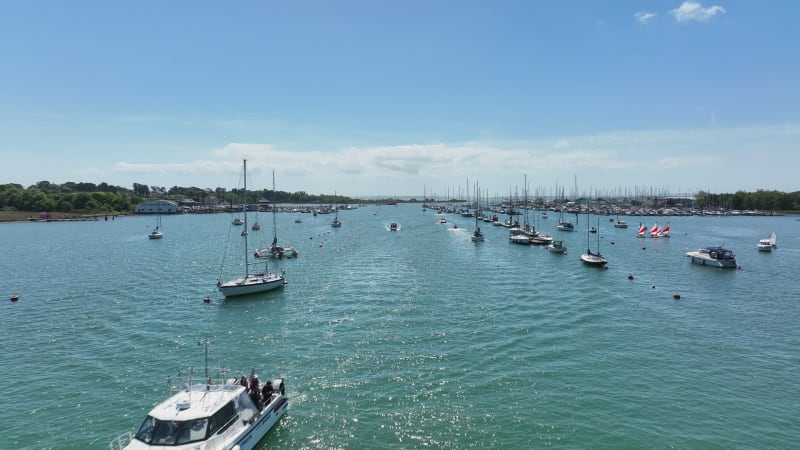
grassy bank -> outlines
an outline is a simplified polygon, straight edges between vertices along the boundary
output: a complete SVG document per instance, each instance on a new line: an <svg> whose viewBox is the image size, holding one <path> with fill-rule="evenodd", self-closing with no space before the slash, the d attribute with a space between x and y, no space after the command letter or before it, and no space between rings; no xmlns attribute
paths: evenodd
<svg viewBox="0 0 800 450"><path fill-rule="evenodd" d="M105 217L118 216L121 214L94 214L82 212L75 212L65 213L53 212L49 213L49 219L43 219L39 212L23 211L10 211L0 210L0 223L9 222L34 221L75 221L98 220L104 220Z"/></svg>

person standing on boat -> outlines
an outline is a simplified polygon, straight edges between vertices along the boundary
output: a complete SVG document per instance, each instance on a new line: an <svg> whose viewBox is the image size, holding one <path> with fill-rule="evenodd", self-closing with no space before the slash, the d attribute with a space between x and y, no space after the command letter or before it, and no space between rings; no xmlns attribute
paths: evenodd
<svg viewBox="0 0 800 450"><path fill-rule="evenodd" d="M261 401L262 399L261 410L269 403L271 396L273 392L272 383L269 379L264 385L261 392Z"/></svg>

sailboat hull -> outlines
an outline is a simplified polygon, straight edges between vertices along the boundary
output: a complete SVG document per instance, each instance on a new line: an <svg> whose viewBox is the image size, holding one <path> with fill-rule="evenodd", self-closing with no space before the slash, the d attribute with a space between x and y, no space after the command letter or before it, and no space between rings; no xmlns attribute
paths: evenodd
<svg viewBox="0 0 800 450"><path fill-rule="evenodd" d="M596 255L591 253L580 254L580 260L585 264L589 266L602 267L606 265L608 261L600 255Z"/></svg>
<svg viewBox="0 0 800 450"><path fill-rule="evenodd" d="M268 273L264 274L250 275L219 284L218 288L221 293L226 297L238 296L243 295L259 293L272 290L281 287L285 285L285 279L283 274L278 274Z"/></svg>

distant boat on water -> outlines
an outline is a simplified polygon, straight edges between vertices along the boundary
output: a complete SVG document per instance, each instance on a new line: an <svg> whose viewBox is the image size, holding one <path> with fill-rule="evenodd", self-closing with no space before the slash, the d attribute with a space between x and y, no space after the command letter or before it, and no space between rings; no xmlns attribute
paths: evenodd
<svg viewBox="0 0 800 450"><path fill-rule="evenodd" d="M159 239L163 238L163 233L161 230L161 216L159 215L157 220L157 224L155 228L148 234L149 239Z"/></svg>
<svg viewBox="0 0 800 450"><path fill-rule="evenodd" d="M759 251L770 252L777 247L777 240L776 233L772 232L769 238L760 239L757 247Z"/></svg>

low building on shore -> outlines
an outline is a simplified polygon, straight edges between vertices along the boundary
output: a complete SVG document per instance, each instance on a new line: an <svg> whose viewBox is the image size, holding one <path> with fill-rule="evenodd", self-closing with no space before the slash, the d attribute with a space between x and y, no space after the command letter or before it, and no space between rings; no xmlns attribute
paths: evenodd
<svg viewBox="0 0 800 450"><path fill-rule="evenodd" d="M166 200L150 200L139 203L135 206L135 214L178 214L178 205L174 202Z"/></svg>

